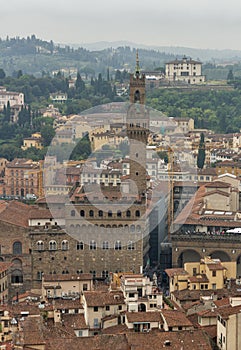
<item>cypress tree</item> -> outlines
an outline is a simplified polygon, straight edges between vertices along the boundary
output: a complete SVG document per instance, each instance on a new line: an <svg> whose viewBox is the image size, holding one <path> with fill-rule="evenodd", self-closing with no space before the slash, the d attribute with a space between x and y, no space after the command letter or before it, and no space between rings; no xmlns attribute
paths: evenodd
<svg viewBox="0 0 241 350"><path fill-rule="evenodd" d="M197 162L197 166L199 169L203 169L205 162L205 149L204 134L202 133L201 132L199 146L198 151Z"/></svg>

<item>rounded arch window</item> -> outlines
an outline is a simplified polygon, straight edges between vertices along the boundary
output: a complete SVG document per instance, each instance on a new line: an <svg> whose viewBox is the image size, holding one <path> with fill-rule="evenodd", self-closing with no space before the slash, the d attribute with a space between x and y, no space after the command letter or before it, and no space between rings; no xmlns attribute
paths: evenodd
<svg viewBox="0 0 241 350"><path fill-rule="evenodd" d="M107 241L103 241L102 245L102 249L104 250L108 250L109 248L109 242Z"/></svg>
<svg viewBox="0 0 241 350"><path fill-rule="evenodd" d="M85 211L84 210L80 210L80 215L81 217L85 217Z"/></svg>
<svg viewBox="0 0 241 350"><path fill-rule="evenodd" d="M129 210L126 211L126 216L129 217L131 217L131 211Z"/></svg>
<svg viewBox="0 0 241 350"><path fill-rule="evenodd" d="M69 248L69 244L67 240L63 240L61 244L62 251L63 250L68 250Z"/></svg>
<svg viewBox="0 0 241 350"><path fill-rule="evenodd" d="M89 216L92 217L94 216L94 211L92 210L89 211Z"/></svg>
<svg viewBox="0 0 241 350"><path fill-rule="evenodd" d="M17 241L13 243L13 255L21 255L22 253L22 243L19 241Z"/></svg>
<svg viewBox="0 0 241 350"><path fill-rule="evenodd" d="M57 242L55 240L51 240L49 243L49 250L53 250L51 251L57 250Z"/></svg>
<svg viewBox="0 0 241 350"><path fill-rule="evenodd" d="M71 217L74 217L75 215L75 210L71 210Z"/></svg>
<svg viewBox="0 0 241 350"><path fill-rule="evenodd" d="M114 246L115 250L121 250L122 248L121 241L117 240L119 241L116 241Z"/></svg>
<svg viewBox="0 0 241 350"><path fill-rule="evenodd" d="M140 210L136 210L135 215L136 217L140 217Z"/></svg>
<svg viewBox="0 0 241 350"><path fill-rule="evenodd" d="M103 211L101 210L98 211L98 216L101 217L103 217Z"/></svg>
<svg viewBox="0 0 241 350"><path fill-rule="evenodd" d="M81 240L80 242L77 242L77 250L83 250L84 248L84 244Z"/></svg>
<svg viewBox="0 0 241 350"><path fill-rule="evenodd" d="M135 225L131 225L130 228L130 232L135 232Z"/></svg>
<svg viewBox="0 0 241 350"><path fill-rule="evenodd" d="M135 249L134 244L134 242L133 241L129 241L127 246L128 250L134 250Z"/></svg>
<svg viewBox="0 0 241 350"><path fill-rule="evenodd" d="M41 240L40 239L37 243L37 250L41 251L44 250L44 242Z"/></svg>
<svg viewBox="0 0 241 350"><path fill-rule="evenodd" d="M89 245L90 249L91 250L96 250L97 246L95 241L93 240L90 241L90 247Z"/></svg>

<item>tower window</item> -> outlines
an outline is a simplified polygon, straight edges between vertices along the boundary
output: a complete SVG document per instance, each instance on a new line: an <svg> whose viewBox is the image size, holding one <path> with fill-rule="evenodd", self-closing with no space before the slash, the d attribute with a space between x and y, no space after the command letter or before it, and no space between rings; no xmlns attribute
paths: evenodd
<svg viewBox="0 0 241 350"><path fill-rule="evenodd" d="M116 241L115 244L114 248L116 249L114 250L121 250L122 249L121 242L122 241Z"/></svg>
<svg viewBox="0 0 241 350"><path fill-rule="evenodd" d="M83 250L84 249L84 245L83 242L79 241L81 242L77 242L77 247L76 245L77 250Z"/></svg>
<svg viewBox="0 0 241 350"><path fill-rule="evenodd" d="M96 250L96 243L93 239L91 242L90 240L90 247L89 245L90 249L91 250Z"/></svg>

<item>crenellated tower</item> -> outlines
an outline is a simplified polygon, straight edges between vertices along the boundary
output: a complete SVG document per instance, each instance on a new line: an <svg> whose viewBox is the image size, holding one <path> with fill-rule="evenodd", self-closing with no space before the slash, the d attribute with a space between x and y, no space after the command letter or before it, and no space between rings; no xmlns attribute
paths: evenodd
<svg viewBox="0 0 241 350"><path fill-rule="evenodd" d="M147 173L146 168L146 148L149 131L149 117L148 112L145 106L145 75L141 73L140 69L138 53L137 51L136 58L136 65L135 72L130 75L130 104L127 116L127 135L129 139L130 149L129 153L130 159L130 179L132 184L130 187L130 192L135 194L138 190L138 195L141 196L145 195L147 184L146 177Z"/></svg>

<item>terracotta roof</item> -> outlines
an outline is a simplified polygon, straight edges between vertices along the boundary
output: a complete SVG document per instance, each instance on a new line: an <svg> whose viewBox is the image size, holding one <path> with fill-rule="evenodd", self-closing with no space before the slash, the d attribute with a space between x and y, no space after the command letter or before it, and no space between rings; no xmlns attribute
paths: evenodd
<svg viewBox="0 0 241 350"><path fill-rule="evenodd" d="M42 318L39 316L31 316L33 317L28 317L22 322L23 332L24 344L28 346L29 345L41 345L45 344L45 342L42 331L41 332L42 326Z"/></svg>
<svg viewBox="0 0 241 350"><path fill-rule="evenodd" d="M204 194L203 197L206 197L214 194L218 194L226 197L229 197L229 193L224 192L216 189L217 190L210 191Z"/></svg>
<svg viewBox="0 0 241 350"><path fill-rule="evenodd" d="M214 270L225 270L226 268L224 266L223 267L221 263L214 263L212 264L208 263L207 265L206 263L206 266L209 270L213 271Z"/></svg>
<svg viewBox="0 0 241 350"><path fill-rule="evenodd" d="M181 268L171 268L169 269L165 269L165 271L169 278L170 277L184 275L186 275L187 277L188 273L185 269Z"/></svg>
<svg viewBox="0 0 241 350"><path fill-rule="evenodd" d="M139 322L157 322L161 324L163 324L163 320L161 316L161 313L157 311L151 311L149 312L127 312L126 315L128 322L132 323Z"/></svg>
<svg viewBox="0 0 241 350"><path fill-rule="evenodd" d="M129 332L129 330L125 324L122 324L118 325L106 328L102 330L102 334L124 334L128 332Z"/></svg>
<svg viewBox="0 0 241 350"><path fill-rule="evenodd" d="M208 283L209 281L206 275L204 274L198 274L200 275L192 276L191 276L188 278L190 282L195 283Z"/></svg>
<svg viewBox="0 0 241 350"><path fill-rule="evenodd" d="M64 327L70 330L75 330L88 329L88 327L85 321L84 314L63 314L62 317Z"/></svg>
<svg viewBox="0 0 241 350"><path fill-rule="evenodd" d="M218 310L214 308L210 310L203 310L197 313L199 317L200 315L202 318L206 318L215 317L218 315Z"/></svg>
<svg viewBox="0 0 241 350"><path fill-rule="evenodd" d="M211 339L215 340L215 339L217 336L217 327L216 325L212 325L210 326L206 326L202 327L202 329Z"/></svg>
<svg viewBox="0 0 241 350"><path fill-rule="evenodd" d="M235 307L229 306L220 308L218 312L218 313L222 318L227 320L229 317L229 316L240 313L241 315L241 305L237 305L239 306L233 306Z"/></svg>
<svg viewBox="0 0 241 350"><path fill-rule="evenodd" d="M1 273L8 270L12 265L11 263L1 262L0 263L0 273Z"/></svg>
<svg viewBox="0 0 241 350"><path fill-rule="evenodd" d="M211 350L212 348L210 344L207 336L200 330L194 330L190 331L166 332L154 331L145 334L141 333L127 333L126 336L131 349L146 350L160 349L165 348L173 350L178 350L182 349L189 350L199 349L206 350Z"/></svg>
<svg viewBox="0 0 241 350"><path fill-rule="evenodd" d="M59 310L68 309L83 309L83 307L80 302L80 299L73 300L57 299L55 300L54 301L54 305L53 305L55 309Z"/></svg>
<svg viewBox="0 0 241 350"><path fill-rule="evenodd" d="M218 181L215 181L211 182L205 185L206 188L227 188L231 187L231 184L225 183L227 182Z"/></svg>
<svg viewBox="0 0 241 350"><path fill-rule="evenodd" d="M122 292L112 292L94 291L90 291L88 292L84 292L84 296L88 307L92 307L96 306L103 307L107 305L113 305L124 304L124 297Z"/></svg>
<svg viewBox="0 0 241 350"><path fill-rule="evenodd" d="M0 221L6 222L16 226L24 227L24 228L28 227L28 222L29 212L30 206L20 202L16 201L11 201L6 204L4 209L0 212Z"/></svg>
<svg viewBox="0 0 241 350"><path fill-rule="evenodd" d="M193 326L193 325L188 319L185 314L181 311L175 310L162 310L161 312L163 316L164 319L169 327L188 326Z"/></svg>
<svg viewBox="0 0 241 350"><path fill-rule="evenodd" d="M219 307L229 306L230 305L230 301L229 297L224 297L226 298L221 298L223 299L213 301L216 306L216 307L220 308Z"/></svg>
<svg viewBox="0 0 241 350"><path fill-rule="evenodd" d="M51 350L64 350L68 349L75 350L85 349L96 350L131 350L127 342L126 336L124 334L110 335L106 334L99 336L92 337L68 338L55 338L51 337L47 340L46 345L46 349Z"/></svg>
<svg viewBox="0 0 241 350"><path fill-rule="evenodd" d="M225 296L227 296L228 292L227 290L223 289L212 291L214 290L194 290L184 289L186 290L176 291L172 292L172 293L175 297L177 299L180 301L185 302L192 301L192 302L200 300L200 297L203 296L211 296L214 294L220 297L221 298Z"/></svg>

